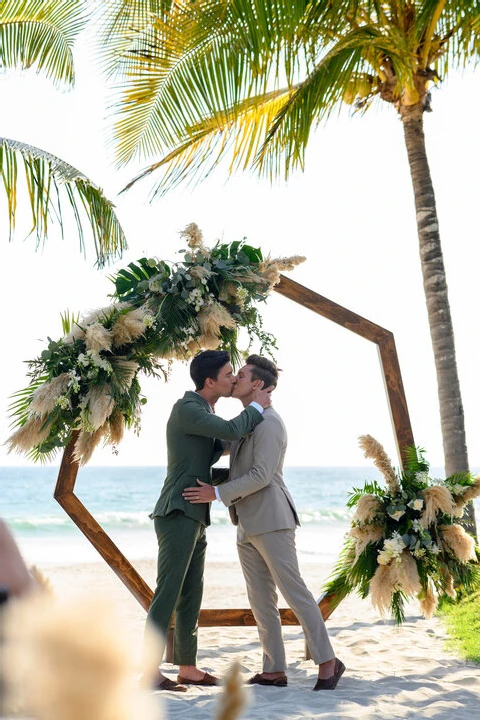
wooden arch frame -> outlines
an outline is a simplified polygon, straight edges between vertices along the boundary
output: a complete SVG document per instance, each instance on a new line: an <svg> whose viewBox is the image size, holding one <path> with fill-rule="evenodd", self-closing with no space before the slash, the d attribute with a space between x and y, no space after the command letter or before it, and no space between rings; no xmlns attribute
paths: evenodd
<svg viewBox="0 0 480 720"><path fill-rule="evenodd" d="M403 465L402 451L405 447L414 445L413 436L393 334L385 329L282 275L281 282L274 288L277 292L320 315L376 344L384 379L386 394L400 461ZM53 496L146 611L149 607L153 593L151 589L74 493L75 483L79 467L72 457L76 438L75 432L63 455ZM202 627L225 626L252 626L256 624L251 609L201 609L198 625ZM338 603L333 595L325 595L318 604L325 620L329 617ZM299 625L298 619L289 608L281 608L280 612L282 625ZM167 651L167 661L171 660L171 652Z"/></svg>

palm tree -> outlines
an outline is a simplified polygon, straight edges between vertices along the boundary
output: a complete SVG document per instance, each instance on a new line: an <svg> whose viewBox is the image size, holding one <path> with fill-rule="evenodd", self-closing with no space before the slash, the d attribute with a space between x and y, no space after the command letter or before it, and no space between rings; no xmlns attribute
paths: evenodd
<svg viewBox="0 0 480 720"><path fill-rule="evenodd" d="M199 0L192 3L146 0L141 4L122 2L122 10L105 18L109 33L126 26L130 28L128 48L124 36L123 55L110 65L117 70L115 141L120 165L137 156L156 156L157 160L131 181L127 187L153 173L162 173L152 191L155 198L181 182L195 182L208 176L223 158L230 158L230 171L251 169L271 179L304 166L306 149L312 129L346 103L360 113L376 101L387 102L402 120L415 200L418 235L425 294L436 369L446 475L468 470L464 415L456 362L454 337L434 192L425 145L423 115L431 109L430 87L444 78L450 68L478 61L480 45L480 5L474 0ZM475 533L474 506L470 506L469 529ZM136 18L130 13L136 5Z"/></svg>
<svg viewBox="0 0 480 720"><path fill-rule="evenodd" d="M50 217L56 217L63 231L62 206L66 203L71 207L83 250L85 217L93 237L98 266L103 266L107 259L120 254L126 247L126 239L112 204L98 187L81 172L64 161L43 150L20 141L0 137L0 185L6 193L10 239L12 239L17 217L17 197L20 173L24 177L30 206L32 231L36 233L37 245L47 238ZM75 39L88 20L83 0L6 0L0 4L0 68L31 68L49 78L57 86L74 86L74 72L72 50Z"/></svg>

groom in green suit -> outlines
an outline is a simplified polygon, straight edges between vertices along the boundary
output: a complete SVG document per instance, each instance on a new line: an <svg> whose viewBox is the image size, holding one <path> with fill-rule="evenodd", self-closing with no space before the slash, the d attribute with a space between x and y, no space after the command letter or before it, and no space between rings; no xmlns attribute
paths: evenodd
<svg viewBox="0 0 480 720"><path fill-rule="evenodd" d="M221 440L237 440L255 428L262 420L263 409L270 405L269 389L261 387L241 414L228 422L214 415L214 405L220 397L231 397L235 379L228 352L208 350L198 354L191 362L190 373L196 391L188 391L174 406L167 424L167 442L168 458L167 475L159 498L152 515L158 543L157 584L147 617L147 625L152 625L166 637L175 612L174 647L174 663L180 666L176 682L166 677L156 668L152 677L150 672L145 672L143 682L154 689L185 691L188 684L205 685L216 685L218 679L196 667L198 621L203 591L203 578L206 547L206 528L210 523L210 504L192 505L181 496L185 488L196 484L197 479L212 484L212 466L224 452Z"/></svg>

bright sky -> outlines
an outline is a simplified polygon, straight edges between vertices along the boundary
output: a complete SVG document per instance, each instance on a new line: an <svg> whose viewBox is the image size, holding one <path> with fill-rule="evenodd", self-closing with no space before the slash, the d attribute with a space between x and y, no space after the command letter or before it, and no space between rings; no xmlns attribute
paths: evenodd
<svg viewBox="0 0 480 720"><path fill-rule="evenodd" d="M85 260L78 252L78 240L72 231L63 242L54 231L43 252L34 253L34 238L23 241L25 232L19 231L15 242L8 245L6 223L0 225L2 272L0 291L3 333L0 387L0 441L9 435L7 412L10 394L26 385L24 360L35 358L44 348L45 338L61 336L60 311L83 311L106 304L112 287L107 276L144 254L174 261L180 245L178 232L192 220L202 228L207 246L219 239L229 242L245 237L271 256L301 254L308 258L289 277L394 332L416 444L423 446L433 467L443 465L435 374L421 278L413 199L401 124L390 106L370 111L363 117L343 116L318 129L310 144L306 170L274 188L246 173L226 183L221 173L193 190L176 190L152 205L148 204L149 181L119 198L116 193L146 162L116 172L109 161L100 129L104 113L102 85L80 51L77 64L77 83L74 92L60 93L43 80L29 73L0 75L2 104L0 135L44 148L82 170L115 202L130 245L122 260L104 271L95 270L92 249ZM356 439L367 432L375 436L398 463L377 354L375 346L274 293L263 311L265 328L278 336L278 362L283 372L273 403L283 416L289 432L288 465L366 465ZM473 74L455 75L433 95L433 112L425 117L428 150L436 193L453 320L471 466L480 466L480 432L478 359L480 347L477 313L479 250L478 233L479 101ZM129 435L121 444L118 458L107 448L96 452L91 465L165 465L165 426L172 403L191 386L187 366L176 363L169 384L145 379L141 386L147 398L140 437ZM217 407L219 413L230 418L242 409L235 400L222 400ZM7 454L3 445L0 449L0 466L29 464L23 457Z"/></svg>

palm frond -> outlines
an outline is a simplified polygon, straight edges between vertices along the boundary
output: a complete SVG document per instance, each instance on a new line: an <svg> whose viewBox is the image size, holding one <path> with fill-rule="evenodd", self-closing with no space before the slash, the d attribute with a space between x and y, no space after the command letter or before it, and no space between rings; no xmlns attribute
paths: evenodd
<svg viewBox="0 0 480 720"><path fill-rule="evenodd" d="M73 329L75 325L79 323L80 317L80 313L74 314L67 310L63 313L60 313L61 319L62 330L63 336L68 335Z"/></svg>
<svg viewBox="0 0 480 720"><path fill-rule="evenodd" d="M44 373L30 382L29 386L16 392L11 395L11 401L9 405L9 417L13 419L9 427L14 428L22 427L27 421L29 414L29 409L34 392L48 380L49 376Z"/></svg>
<svg viewBox="0 0 480 720"><path fill-rule="evenodd" d="M278 85L279 77L291 85L300 68L298 44L294 39L307 3L293 3L238 0L228 3L218 0L205 0L199 4L171 3L169 13L153 19L137 36L135 43L123 59L122 81L114 96L119 116L115 129L117 157L122 164L137 154L147 156L178 143L185 137L185 128L192 128L227 108L235 108L251 96L265 94L272 84Z"/></svg>
<svg viewBox="0 0 480 720"><path fill-rule="evenodd" d="M87 22L85 3L80 0L22 0L6 0L0 4L0 66L14 68L27 69L32 68L42 73L56 84L74 84L74 70L72 50L75 39Z"/></svg>
<svg viewBox="0 0 480 720"><path fill-rule="evenodd" d="M119 257L127 246L125 235L115 212L113 203L104 196L103 192L78 170L59 158L38 148L13 140L0 138L0 181L6 194L8 210L10 240L12 239L17 219L17 196L19 168L19 159L22 163L28 192L32 225L31 232L36 234L37 246L41 244L47 237L50 218L55 217L63 231L62 207L61 200L65 194L74 216L80 242L80 248L84 251L84 225L88 226L92 235L97 259L97 264L101 267L112 258Z"/></svg>
<svg viewBox="0 0 480 720"><path fill-rule="evenodd" d="M347 507L351 508L355 506L358 502L359 498L365 494L375 495L382 498L385 494L385 490L378 484L376 480L371 481L367 481L362 488L353 488L349 493L349 498L347 502Z"/></svg>
<svg viewBox="0 0 480 720"><path fill-rule="evenodd" d="M426 461L424 456L425 452L424 448L412 446L407 446L404 448L405 468L414 473L428 471L429 467L429 463Z"/></svg>
<svg viewBox="0 0 480 720"><path fill-rule="evenodd" d="M120 192L126 191L139 181L160 170L164 170L163 178L154 185L151 198L163 196L167 191L183 182L192 185L207 178L218 164L223 160L228 160L231 173L248 168L252 163L262 145L269 127L292 91L288 89L282 89L248 99L236 108L226 109L223 113L206 119L202 124L191 130L191 135L163 158L145 169L131 180Z"/></svg>
<svg viewBox="0 0 480 720"><path fill-rule="evenodd" d="M135 47L138 36L144 33L155 17L161 17L169 13L170 7L175 5L175 1L155 0L112 0L107 3L99 3L96 14L97 38L97 53L101 66L108 76L123 72L125 68L125 58L130 56Z"/></svg>
<svg viewBox="0 0 480 720"><path fill-rule="evenodd" d="M205 178L231 153L229 172L252 167L270 179L304 166L306 149L312 129L342 106L353 93L357 109L366 109L375 97L394 103L404 94L415 98L417 78L424 77L426 85L451 63L464 62L466 57L480 56L478 7L471 1L439 3L435 0L387 4L378 1L338 0L331 2L240 0L199 0L195 3L165 2L137 34L134 30L129 48L122 59L123 73L116 91L116 151L120 164L137 155L161 157L132 182L163 167L167 172L154 191L154 197L184 181L193 184ZM274 105L263 100L277 91L279 101L273 119L270 113ZM258 112L250 109L247 123L246 110L249 100L257 102Z"/></svg>

